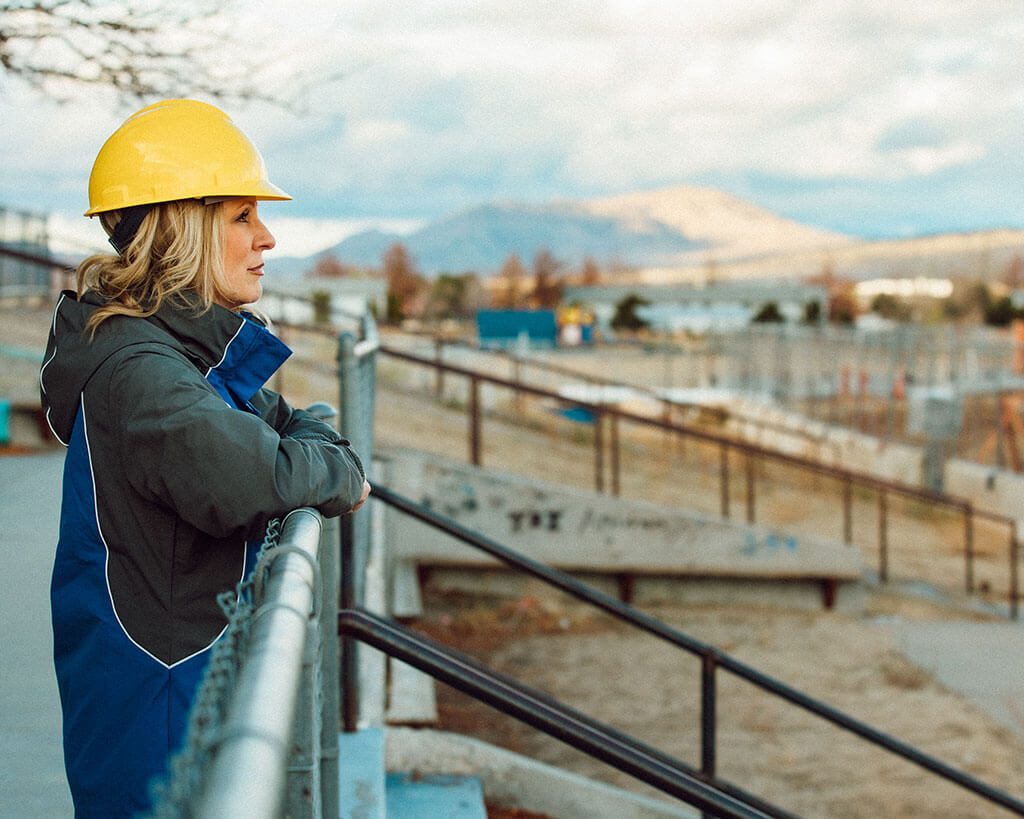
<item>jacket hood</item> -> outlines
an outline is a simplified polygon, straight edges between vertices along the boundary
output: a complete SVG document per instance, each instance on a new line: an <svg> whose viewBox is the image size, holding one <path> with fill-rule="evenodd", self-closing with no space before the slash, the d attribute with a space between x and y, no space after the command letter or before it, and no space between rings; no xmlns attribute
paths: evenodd
<svg viewBox="0 0 1024 819"><path fill-rule="evenodd" d="M222 378L242 382L241 390L251 397L289 354L286 347L264 330L262 334L284 349L257 373L231 372L243 366L244 357L226 355L229 346L247 323L258 323L253 317L233 312L216 304L204 312L198 298L192 294L174 304L168 300L150 317L113 316L102 322L93 335L86 328L89 318L107 299L87 290L80 298L72 291L63 291L55 309L40 378L42 406L51 429L61 442L67 444L78 410L79 398L94 373L112 356L134 345L157 344L169 346L189 358L204 376L217 367Z"/></svg>

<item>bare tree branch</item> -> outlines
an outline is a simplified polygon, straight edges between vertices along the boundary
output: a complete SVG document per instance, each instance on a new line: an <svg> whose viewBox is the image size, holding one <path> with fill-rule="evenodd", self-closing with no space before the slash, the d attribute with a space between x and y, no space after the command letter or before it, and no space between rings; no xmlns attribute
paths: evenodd
<svg viewBox="0 0 1024 819"><path fill-rule="evenodd" d="M114 89L123 103L132 104L155 98L203 96L224 102L261 101L287 107L292 103L275 95L261 79L261 66L241 43L228 34L228 20L223 13L223 3L215 0L180 0L174 3L128 3L97 0L40 0L0 4L0 67L7 76L16 77L57 100L68 100L79 87L108 87Z"/></svg>

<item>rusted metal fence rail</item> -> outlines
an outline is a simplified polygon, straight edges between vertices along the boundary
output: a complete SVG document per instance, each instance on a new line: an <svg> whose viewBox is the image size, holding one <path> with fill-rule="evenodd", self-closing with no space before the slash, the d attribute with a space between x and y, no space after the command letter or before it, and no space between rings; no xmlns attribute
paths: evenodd
<svg viewBox="0 0 1024 819"><path fill-rule="evenodd" d="M728 519L732 514L731 491L734 469L739 466L743 488L745 520L749 523L758 522L758 475L766 466L785 467L816 481L831 481L840 487L839 524L837 528L844 542L853 543L854 493L874 495L877 506L877 573L882 583L890 580L892 555L890 512L893 499L916 504L930 512L956 515L962 519L962 542L964 591L972 595L977 591L974 571L976 563L975 534L979 521L1003 531L1008 571L1007 595L1011 618L1017 619L1019 603L1019 550L1016 521L1008 516L976 508L970 501L915 486L825 464L813 459L785 453L661 417L646 416L611 405L566 399L562 394L546 388L441 361L383 344L379 353L418 367L433 369L439 376L464 378L468 393L466 400L468 459L473 465L483 465L483 404L480 391L483 385L511 391L517 403L524 396L584 410L593 417L593 485L598 492L620 493L622 466L622 425L628 424L637 429L655 430L683 441L695 442L718 450L719 514Z"/></svg>

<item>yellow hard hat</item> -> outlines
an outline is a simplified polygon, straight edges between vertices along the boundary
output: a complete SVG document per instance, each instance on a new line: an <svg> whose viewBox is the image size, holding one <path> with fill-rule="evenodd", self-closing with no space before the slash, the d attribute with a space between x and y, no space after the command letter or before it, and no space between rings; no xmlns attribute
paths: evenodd
<svg viewBox="0 0 1024 819"><path fill-rule="evenodd" d="M129 207L183 199L213 197L248 197L260 200L287 200L291 197L268 180L265 164L257 149L227 115L213 105L195 100L170 99L145 107L126 120L103 145L93 165L89 185L89 206L86 216Z"/></svg>

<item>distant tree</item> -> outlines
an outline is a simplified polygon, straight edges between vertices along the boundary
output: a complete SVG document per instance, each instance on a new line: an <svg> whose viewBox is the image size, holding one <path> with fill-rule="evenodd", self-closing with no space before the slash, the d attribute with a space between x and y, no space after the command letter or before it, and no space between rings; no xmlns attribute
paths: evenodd
<svg viewBox="0 0 1024 819"><path fill-rule="evenodd" d="M850 290L842 289L832 294L829 300L828 309L828 320L832 323L848 325L853 324L858 313L856 301Z"/></svg>
<svg viewBox="0 0 1024 819"><path fill-rule="evenodd" d="M535 255L533 267L534 279L533 288L529 298L531 305L540 309L550 309L555 307L560 303L563 285L560 278L562 265L548 249L544 248Z"/></svg>
<svg viewBox="0 0 1024 819"><path fill-rule="evenodd" d="M70 98L76 89L88 86L112 88L122 101L136 103L149 99L202 96L221 101L262 100L287 105L286 99L267 93L268 85L260 70L264 61L247 41L235 36L236 25L224 14L223 0L180 0L174 3L122 3L97 0L20 0L0 6L0 70L9 77L16 77L56 100Z"/></svg>
<svg viewBox="0 0 1024 819"><path fill-rule="evenodd" d="M1024 259L1019 255L1015 255L1007 265L1000 279L1005 284L1010 288L1014 290L1021 289L1024 285Z"/></svg>
<svg viewBox="0 0 1024 819"><path fill-rule="evenodd" d="M1011 324L1014 319L1021 317L1021 312L1014 307L1012 301L1009 296L1003 296L993 300L989 300L984 309L984 321L987 325L1003 327Z"/></svg>
<svg viewBox="0 0 1024 819"><path fill-rule="evenodd" d="M350 265L345 264L338 260L333 254L326 253L317 257L314 267L307 275L312 278L338 278L351 277L357 274L357 270Z"/></svg>
<svg viewBox="0 0 1024 819"><path fill-rule="evenodd" d="M880 293L871 301L871 311L883 318L895 321L906 322L912 318L912 310L906 302L890 294Z"/></svg>
<svg viewBox="0 0 1024 819"><path fill-rule="evenodd" d="M479 300L479 283L476 275L471 273L459 275L441 273L430 287L426 311L428 316L435 319L453 319L470 317Z"/></svg>
<svg viewBox="0 0 1024 819"><path fill-rule="evenodd" d="M756 323L785 323L785 316L781 313L777 303L773 301L767 303L752 317L752 321Z"/></svg>
<svg viewBox="0 0 1024 819"><path fill-rule="evenodd" d="M387 319L390 323L399 323L408 313L413 299L419 295L425 284L425 280L416 270L412 258L402 243L395 243L383 254L383 267L388 286L387 296L388 300Z"/></svg>
<svg viewBox="0 0 1024 819"><path fill-rule="evenodd" d="M524 306L525 302L523 293L526 271L518 254L511 254L504 263L498 274L496 285L492 300L492 306L497 309L516 309Z"/></svg>
<svg viewBox="0 0 1024 819"><path fill-rule="evenodd" d="M328 291L316 290L311 295L311 303L313 310L313 319L315 324L327 324L330 322L331 310L331 295Z"/></svg>
<svg viewBox="0 0 1024 819"><path fill-rule="evenodd" d="M819 301L815 300L805 304L802 319L802 323L808 325L815 325L819 324L821 317L821 313L822 307Z"/></svg>
<svg viewBox="0 0 1024 819"><path fill-rule="evenodd" d="M635 294L629 294L616 304L615 311L611 321L612 328L616 330L637 331L650 325L638 315L636 311L638 307L649 305L649 301Z"/></svg>
<svg viewBox="0 0 1024 819"><path fill-rule="evenodd" d="M582 286L593 286L599 284L601 280L601 271L599 266L595 260L589 255L584 258L579 274L579 281Z"/></svg>

